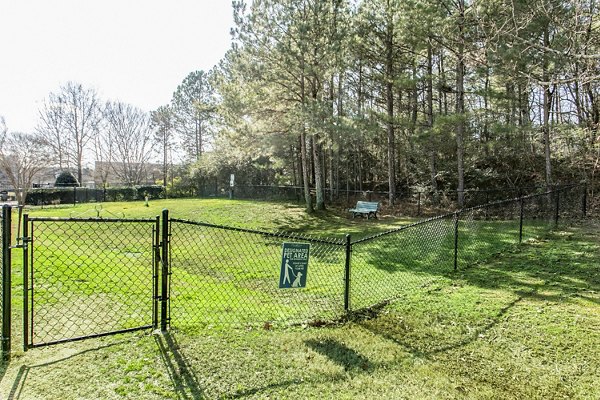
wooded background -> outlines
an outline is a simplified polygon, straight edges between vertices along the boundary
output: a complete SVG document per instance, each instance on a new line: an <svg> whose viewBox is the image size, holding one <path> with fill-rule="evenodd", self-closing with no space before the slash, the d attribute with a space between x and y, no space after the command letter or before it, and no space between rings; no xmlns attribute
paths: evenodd
<svg viewBox="0 0 600 400"><path fill-rule="evenodd" d="M585 0L368 0L254 0L251 5L235 0L233 6L235 25L232 31L232 47L211 71L192 71L174 91L172 101L149 114L117 101L103 105L92 90L70 82L48 97L40 112L40 122L36 134L44 139L56 166L80 172L87 147L98 161L118 166L124 183L139 184L140 169L155 151L163 167L162 183L174 192L194 190L210 182L228 182L230 174L236 174L236 183L251 185L302 185L308 210L325 208L325 191L373 190L387 192L390 205L408 191L457 191L460 206L464 190L566 184L586 181L592 192L599 187L600 149L599 125L600 39L597 3Z"/></svg>
<svg viewBox="0 0 600 400"><path fill-rule="evenodd" d="M385 0L363 1L266 1L255 1L249 9L242 1L233 3L236 14L235 45L222 62L216 79L220 86L222 116L230 127L219 139L227 139L219 150L247 157L279 176L316 188L316 209L322 207L321 187L388 190L390 204L405 188L418 186L432 190L500 187L563 183L584 180L595 182L599 156L598 129L599 36L596 4L588 1L445 1L407 1ZM307 207L313 207L307 196Z"/></svg>

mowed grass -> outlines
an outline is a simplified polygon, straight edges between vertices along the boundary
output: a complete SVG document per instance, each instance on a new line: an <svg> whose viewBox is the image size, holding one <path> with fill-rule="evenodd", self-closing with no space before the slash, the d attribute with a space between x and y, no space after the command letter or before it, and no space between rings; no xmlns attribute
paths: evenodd
<svg viewBox="0 0 600 400"><path fill-rule="evenodd" d="M213 200L167 200L153 202L154 210L139 203L107 203L94 207L33 209L29 217L69 216L76 218L99 216L103 218L147 218L147 222L77 222L33 221L34 241L30 247L34 256L33 280L35 288L29 295L36 298L30 308L33 319L31 336L34 344L149 325L153 315L152 287L156 278L153 266L153 230L157 228L151 217L168 208L171 217L253 229L265 225L264 232L281 227L280 217L290 225L279 230L322 239L325 232L335 237L327 242L312 241L308 286L301 290L282 290L278 288L282 245L286 241L311 241L174 221L171 226L170 325L180 329L227 328L234 326L299 323L340 318L344 315L344 297L346 249L340 231L354 231L354 239L398 228L410 221L383 218L383 222L351 219L346 215L325 212L309 216L298 207L283 203ZM392 300L404 291L426 288L454 270L454 218L450 215L354 245L352 249L349 301L352 311ZM518 241L517 222L467 219L459 223L459 261L461 267L485 258ZM241 208L253 218L238 216Z"/></svg>
<svg viewBox="0 0 600 400"><path fill-rule="evenodd" d="M339 313L341 305L340 254L326 246L310 248L316 263L310 265L308 290L283 293L276 288L279 269L280 243L272 238L241 240L236 236L219 236L198 226L182 237L189 241L177 262L180 291L172 308L173 328L166 336L143 332L14 353L0 384L0 398L50 399L60 398L382 398L599 398L600 291L598 225L586 225L543 236L550 224L531 220L522 245L517 246L518 226L504 221L479 221L459 227L463 239L458 273L453 271L453 222L450 218L354 246L351 303L353 310L395 296L396 302L357 315L352 321L318 328L312 325L289 326L269 323L294 316L301 318ZM65 252L56 251L43 263L58 272L99 270L93 260L99 255L114 268L87 279L73 273L68 282L60 284L92 321L108 314L104 297L117 294L116 312L135 311L136 306L122 300L128 289L117 283L141 274L115 275L144 254L134 239L129 246L118 231L105 229L75 236ZM255 217L235 222L230 203L218 199L214 218L210 221L210 201L186 200L153 205L155 210L130 203L103 204L103 212L133 209L125 217L152 217L169 203L172 216L229 225L285 231L279 221L290 221L296 232L315 236L314 229L320 229L331 237L350 229L357 238L393 228L410 221L386 219L372 221L347 219L347 215L328 213L307 217L299 208L283 203L240 202ZM81 250L87 235L106 245L99 254ZM31 211L31 215L73 215L70 208ZM61 232L52 229L48 241L53 243ZM203 204L203 217L195 211L193 203ZM51 272L46 290L56 290ZM63 267L75 259L84 261L76 267ZM282 212L276 219L264 209ZM118 323L135 324L141 320L135 318ZM262 268L273 263L275 272ZM20 346L17 335L12 348ZM13 290L19 292L18 277Z"/></svg>
<svg viewBox="0 0 600 400"><path fill-rule="evenodd" d="M338 209L311 214L307 214L302 206L292 202L280 202L241 200L207 199L168 199L164 200L151 200L146 208L143 201L131 202L90 203L73 206L66 205L62 206L33 207L25 210L32 216L45 217L66 217L87 218L99 216L103 218L153 218L161 214L164 209L168 209L171 217L215 224L270 231L280 231L294 233L304 233L322 237L343 237L348 233L355 239L390 229L415 220L411 218L398 218L382 214L378 220L360 218L352 219L346 209Z"/></svg>
<svg viewBox="0 0 600 400"><path fill-rule="evenodd" d="M600 272L600 238L597 224L559 230L541 239L530 239L522 245L503 252L492 261L443 277L430 287L405 293L398 301L344 324L315 328L206 330L195 333L173 330L167 335L137 333L61 345L15 354L0 383L0 397L26 399L64 399L129 398L133 399L194 398L285 398L494 399L554 399L569 398L592 399L600 397Z"/></svg>

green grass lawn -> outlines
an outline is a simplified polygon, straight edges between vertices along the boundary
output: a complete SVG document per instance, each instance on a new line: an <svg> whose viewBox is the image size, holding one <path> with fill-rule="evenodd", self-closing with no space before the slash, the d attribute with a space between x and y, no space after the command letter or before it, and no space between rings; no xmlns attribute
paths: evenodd
<svg viewBox="0 0 600 400"><path fill-rule="evenodd" d="M332 211L318 212L311 215L307 214L302 207L295 203L242 200L207 199L168 199L149 201L149 207L145 207L143 201L136 202L90 203L73 206L48 206L44 208L34 207L24 209L32 216L80 217L86 218L99 216L105 218L152 218L161 214L163 209L168 209L172 218L186 219L194 221L200 221L220 225L227 225L260 230L310 233L321 237L342 237L347 234L351 234L353 238L358 238L390 229L415 220L410 218L398 218L382 214L378 220L360 218L352 219L346 210L337 209Z"/></svg>
<svg viewBox="0 0 600 400"><path fill-rule="evenodd" d="M301 292L282 293L274 287L272 271L263 267L274 263L277 275L281 244L272 238L244 241L221 231L217 234L192 225L187 235L178 235L191 243L172 244L187 249L176 253L175 267L179 268L171 311L173 328L167 336L145 332L89 340L20 352L19 262L14 252L15 331L13 360L1 371L0 398L143 398L560 398L598 398L600 394L600 273L600 240L597 223L559 230L546 236L547 222L528 223L523 244L517 246L518 226L500 221L467 221L458 227L463 239L458 273L453 271L453 220L444 219L353 246L351 308L358 309L388 298L397 298L391 303L359 314L345 324L302 324L295 326L271 323L295 316L300 320L338 315L342 310L341 253L333 246L312 247L309 275L315 284ZM90 233L103 248L82 250L86 235L76 235L61 253L58 248L48 252L62 232L53 227L39 245L46 246L47 259L37 260L55 272L40 278L40 301L57 329L69 322L54 314L57 290L72 297L70 304L92 321L107 313L110 304L131 319L117 322L124 326L146 322L147 304L128 301L137 287L128 288L144 274L136 269L148 251L146 242L121 240L124 234L110 228ZM213 200L153 201L148 209L141 203L105 203L100 216L153 217L168 207L173 217L255 229L282 230L316 236L341 238L348 231L358 238L392 229L412 221L387 218L372 222L330 212L309 216L292 204ZM95 216L93 208L85 205L74 208L33 209L28 212L35 216ZM54 282L52 277L60 270L70 276L67 283ZM97 258L114 268L98 270ZM195 259L209 260L199 265ZM246 268L236 267L239 260Z"/></svg>

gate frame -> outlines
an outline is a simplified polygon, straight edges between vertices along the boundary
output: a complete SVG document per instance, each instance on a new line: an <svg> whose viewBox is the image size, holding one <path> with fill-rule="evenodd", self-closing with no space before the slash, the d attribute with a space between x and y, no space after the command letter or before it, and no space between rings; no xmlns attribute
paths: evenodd
<svg viewBox="0 0 600 400"><path fill-rule="evenodd" d="M12 206L4 204L2 208L2 298L2 333L1 338L2 346L2 356L4 360L8 360L10 356L11 346L11 324L12 320L11 287L12 282L11 253L12 249L11 245L12 237Z"/></svg>
<svg viewBox="0 0 600 400"><path fill-rule="evenodd" d="M95 338L148 329L156 329L158 325L158 303L161 298L158 288L161 261L160 246L160 216L151 219L81 218L39 217L30 218L28 214L23 214L23 235L22 239L23 259L23 351L34 348ZM137 327L116 330L48 341L41 343L33 343L34 315L34 295L33 279L34 267L33 261L34 251L28 247L33 246L34 240L33 222L49 222L51 221L68 222L109 223L146 223L152 225L152 239L151 243L152 265L152 306L151 313L152 323ZM31 223L31 232L28 230ZM29 312L31 306L31 316ZM31 291L32 295L28 296Z"/></svg>

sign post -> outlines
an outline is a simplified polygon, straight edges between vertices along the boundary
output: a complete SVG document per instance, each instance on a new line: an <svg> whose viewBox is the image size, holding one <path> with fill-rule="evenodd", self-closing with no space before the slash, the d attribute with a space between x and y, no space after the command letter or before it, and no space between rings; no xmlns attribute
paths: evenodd
<svg viewBox="0 0 600 400"><path fill-rule="evenodd" d="M230 200L233 199L234 194L234 190L235 176L234 174L230 174L230 181L229 198Z"/></svg>
<svg viewBox="0 0 600 400"><path fill-rule="evenodd" d="M279 281L279 288L301 288L306 287L306 283L309 257L310 244L306 243L283 243L280 278Z"/></svg>

